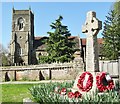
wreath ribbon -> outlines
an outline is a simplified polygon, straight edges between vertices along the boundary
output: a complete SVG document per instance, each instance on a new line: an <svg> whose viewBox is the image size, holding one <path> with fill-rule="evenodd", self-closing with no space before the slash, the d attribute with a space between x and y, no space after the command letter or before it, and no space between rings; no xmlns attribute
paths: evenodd
<svg viewBox="0 0 120 104"><path fill-rule="evenodd" d="M97 87L101 93L102 92L103 92L107 90L112 90L114 87L114 83L112 79L109 74L105 72L103 72L99 73L96 77L96 83Z"/></svg>

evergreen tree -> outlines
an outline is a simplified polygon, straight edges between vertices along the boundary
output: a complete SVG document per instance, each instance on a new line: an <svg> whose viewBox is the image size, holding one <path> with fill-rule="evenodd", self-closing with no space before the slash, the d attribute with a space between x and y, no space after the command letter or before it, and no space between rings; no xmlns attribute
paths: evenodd
<svg viewBox="0 0 120 104"><path fill-rule="evenodd" d="M107 20L106 19L104 23L104 27L103 34L102 32L104 42L103 43L103 50L102 52L105 58L110 60L114 60L118 58L118 51L120 51L120 13L118 16L118 12L114 9L112 10L108 13L108 16L106 16Z"/></svg>
<svg viewBox="0 0 120 104"><path fill-rule="evenodd" d="M6 66L10 65L10 61L11 63L10 58L10 57L7 49L0 43L0 66Z"/></svg>
<svg viewBox="0 0 120 104"><path fill-rule="evenodd" d="M49 40L48 38L46 44L47 45L46 50L48 54L49 55L45 57L45 56L40 58L41 62L40 60L41 64L43 62L51 63L52 62L67 62L73 60L74 58L73 53L74 55L75 49L73 47L75 44L75 42L69 40L68 37L71 36L70 31L68 31L67 26L62 25L62 22L61 22L63 18L64 17L60 16L59 17L55 22L50 25L53 31L52 32L48 32L49 36Z"/></svg>
<svg viewBox="0 0 120 104"><path fill-rule="evenodd" d="M119 16L120 13L120 0L116 0L117 1L113 4L113 8Z"/></svg>

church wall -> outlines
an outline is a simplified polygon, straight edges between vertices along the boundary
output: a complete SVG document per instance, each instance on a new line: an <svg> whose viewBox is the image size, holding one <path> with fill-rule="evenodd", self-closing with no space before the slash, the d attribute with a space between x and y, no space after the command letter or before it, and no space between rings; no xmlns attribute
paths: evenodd
<svg viewBox="0 0 120 104"><path fill-rule="evenodd" d="M36 56L37 60L39 60L39 56L47 56L48 55L46 51L42 50L40 51L36 51Z"/></svg>
<svg viewBox="0 0 120 104"><path fill-rule="evenodd" d="M11 81L16 79L17 80L36 80L51 79L75 79L78 73L78 72L82 72L83 70L83 64L80 65L81 62L78 62L78 60L74 61L76 62L64 63L60 63L44 64L37 65L21 66L23 67L19 66L13 67L2 68L2 70L0 70L0 74L2 71L2 75L0 75L0 76L2 79L2 81L5 81L5 74L7 71L7 75Z"/></svg>
<svg viewBox="0 0 120 104"><path fill-rule="evenodd" d="M30 12L27 10L21 10L23 11L19 10L14 10L16 11L12 11L16 14L28 14Z"/></svg>
<svg viewBox="0 0 120 104"><path fill-rule="evenodd" d="M18 20L21 16L22 17L25 23L24 31L28 32L29 28L29 15L28 14L24 15L26 14L17 15L19 14L15 15L17 14L12 14L14 15L13 20L13 22L16 26L18 21ZM18 27L15 27L15 30L18 31L19 31Z"/></svg>

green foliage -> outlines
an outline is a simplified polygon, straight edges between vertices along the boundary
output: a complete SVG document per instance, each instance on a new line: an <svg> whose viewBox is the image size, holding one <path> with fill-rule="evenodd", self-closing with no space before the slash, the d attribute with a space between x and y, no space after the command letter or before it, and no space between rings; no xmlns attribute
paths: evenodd
<svg viewBox="0 0 120 104"><path fill-rule="evenodd" d="M82 99L80 98L75 99L75 98L70 99L66 96L64 96L64 97L59 94L54 93L55 86L56 87L60 86L58 87L63 88L72 88L73 84L74 83L50 83L48 84L44 84L36 86L32 86L34 87L30 88L30 91L32 95L36 102L38 102L44 104L49 103L47 102L52 103L61 104L62 102L67 103L68 103L68 104L72 102L73 103L79 103L77 102L84 104L86 104L86 102L90 104L99 104L108 102L111 103L116 103L120 102L120 100L117 92L113 91L109 91L106 93L100 94L99 95L97 91L95 94L91 95L87 95L84 97L83 95Z"/></svg>
<svg viewBox="0 0 120 104"><path fill-rule="evenodd" d="M104 42L103 45L103 49L102 53L106 59L113 60L117 59L118 57L118 51L120 51L120 13L118 16L115 10L111 10L108 14L108 16L106 16L107 20L106 19L104 23L104 27L103 34L102 32Z"/></svg>
<svg viewBox="0 0 120 104"><path fill-rule="evenodd" d="M59 103L64 102L68 102L68 99L64 98L66 99L61 98L59 94L55 94L54 91L55 87L59 87L58 86L61 88L68 88L72 87L73 83L72 81L72 83L68 83L64 82L65 83L56 83L42 84L38 86L33 86L33 87L29 89L31 94L32 94L32 95L36 102L43 103L43 104L49 102L58 102L59 100Z"/></svg>
<svg viewBox="0 0 120 104"><path fill-rule="evenodd" d="M2 99L0 99L0 103L1 102L6 104L7 101L8 104L12 103L11 104L16 102L17 103L23 104L23 102L22 102L24 98L31 98L32 100L37 99L39 100L35 100L35 102L38 101L38 102L46 100L41 104L45 104L47 102L55 102L57 104L61 104L61 102L68 102L66 103L76 102L76 99L72 99L71 100L65 97L66 98L62 98L58 95L57 94L51 95L51 92L53 92L55 87L58 86L60 86L60 88L72 88L74 82L70 83L65 83L66 82L62 83L54 83L42 84L44 83L38 84L2 84L1 87L2 87L1 91L2 95ZM108 94L98 95L98 93L94 94L94 96L93 97L89 96L88 96L85 98L82 97L82 101L79 99L77 99L77 100L83 104L89 103L90 104L99 104L103 103L106 104L107 101L109 103L107 104L116 103L120 102L120 100L117 94L117 92L113 91L109 91ZM30 89L30 93L29 91ZM42 99L43 97L43 100Z"/></svg>
<svg viewBox="0 0 120 104"><path fill-rule="evenodd" d="M115 2L113 5L113 8L119 16L120 12L120 1L117 1L119 2Z"/></svg>
<svg viewBox="0 0 120 104"><path fill-rule="evenodd" d="M116 103L120 102L120 100L117 92L115 91L109 91L106 93L107 92L101 93L101 94L97 92L94 94L92 95L94 96L86 95L85 99L84 97L82 101L85 102L91 102L92 104L97 102L97 104L106 103L107 102L112 103Z"/></svg>
<svg viewBox="0 0 120 104"><path fill-rule="evenodd" d="M61 63L73 60L74 58L73 53L74 55L75 49L73 48L75 44L76 43L68 39L69 36L71 36L70 31L68 31L67 26L62 25L62 22L61 22L63 18L64 17L60 16L59 17L55 22L50 25L52 30L53 30L52 32L48 32L49 35L49 39L47 39L46 44L47 45L46 50L48 54L48 56L46 57L42 56L44 57L40 57L40 61L38 62L42 63L49 62L47 63L56 62L63 62Z"/></svg>
<svg viewBox="0 0 120 104"><path fill-rule="evenodd" d="M9 63L7 56L5 56L5 53L2 53L2 66L6 66L10 64Z"/></svg>
<svg viewBox="0 0 120 104"><path fill-rule="evenodd" d="M39 63L51 63L51 61L49 57L47 56L39 56L38 64Z"/></svg>

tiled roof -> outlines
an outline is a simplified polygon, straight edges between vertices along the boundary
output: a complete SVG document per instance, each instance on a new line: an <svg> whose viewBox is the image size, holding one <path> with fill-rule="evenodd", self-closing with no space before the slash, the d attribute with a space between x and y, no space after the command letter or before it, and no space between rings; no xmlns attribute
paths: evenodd
<svg viewBox="0 0 120 104"><path fill-rule="evenodd" d="M39 50L45 50L46 44L45 45L44 40L48 38L49 37L35 37L34 40L34 49Z"/></svg>
<svg viewBox="0 0 120 104"><path fill-rule="evenodd" d="M81 38L81 44L82 46L86 46L86 38ZM103 39L102 38L98 38L98 40L97 38L98 44L102 44L103 43Z"/></svg>
<svg viewBox="0 0 120 104"><path fill-rule="evenodd" d="M83 45L81 46L86 45L86 38L82 38L81 41L81 45Z"/></svg>
<svg viewBox="0 0 120 104"><path fill-rule="evenodd" d="M103 38L99 38L97 39L99 44L103 44Z"/></svg>
<svg viewBox="0 0 120 104"><path fill-rule="evenodd" d="M49 37L35 37L34 40L34 49L39 50L45 50L46 44L41 41L43 41ZM71 36L67 39L74 40L76 44L75 43L75 48L79 49L77 48L81 47L79 45L79 38L76 36Z"/></svg>
<svg viewBox="0 0 120 104"><path fill-rule="evenodd" d="M76 36L72 36L68 37L68 39L74 39L78 37Z"/></svg>
<svg viewBox="0 0 120 104"><path fill-rule="evenodd" d="M35 37L34 40L34 48L37 50L45 50L46 46L46 45L43 41L46 39L48 39L48 37L43 36L45 37ZM80 40L78 36L70 36L69 39L75 41L76 45L75 43L75 48L78 49L80 48L80 42L81 40L81 45L84 46L86 46L86 38L81 38ZM98 43L99 45L103 43L103 39L102 38L98 38Z"/></svg>
<svg viewBox="0 0 120 104"><path fill-rule="evenodd" d="M39 40L44 37L35 37L35 40Z"/></svg>

